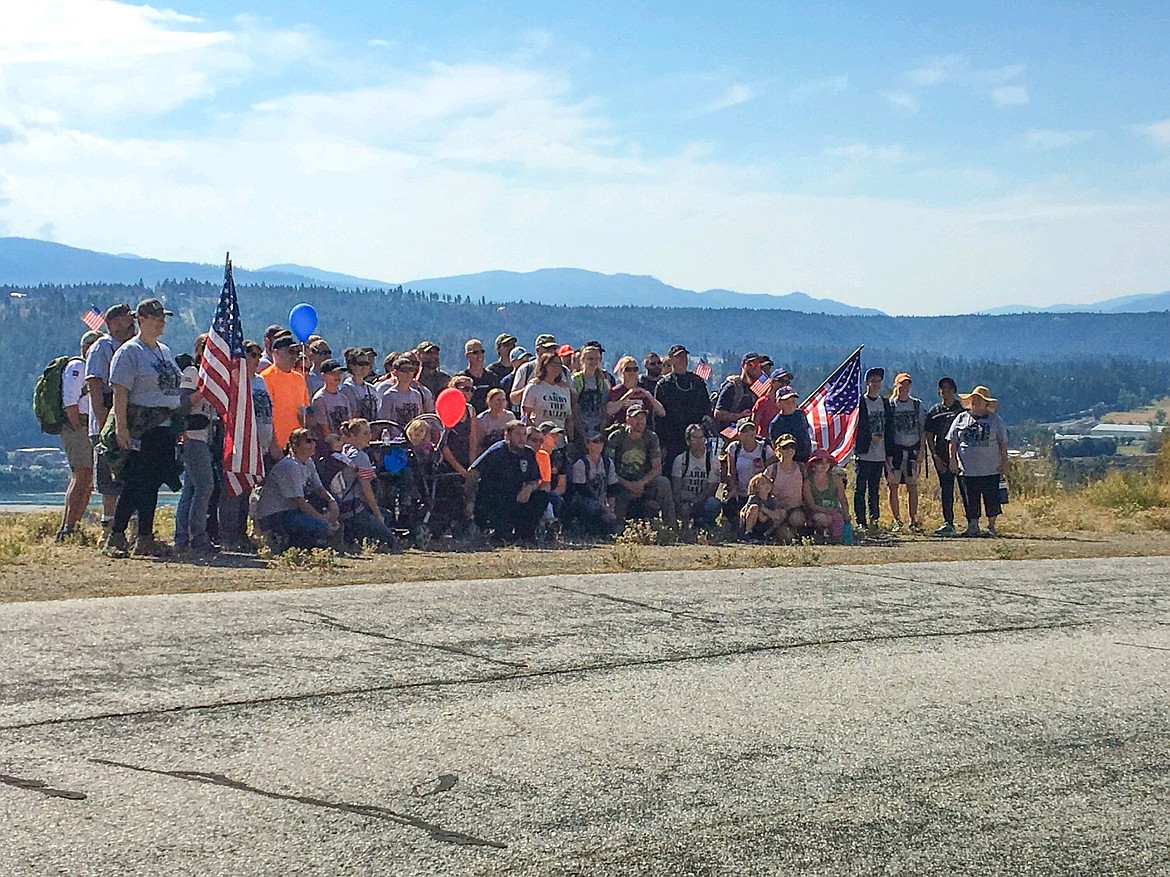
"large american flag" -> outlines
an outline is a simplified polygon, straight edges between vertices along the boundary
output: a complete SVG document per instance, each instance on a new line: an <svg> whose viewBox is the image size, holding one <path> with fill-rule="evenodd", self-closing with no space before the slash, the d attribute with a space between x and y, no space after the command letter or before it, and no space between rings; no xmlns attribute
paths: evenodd
<svg viewBox="0 0 1170 877"><path fill-rule="evenodd" d="M805 400L801 407L807 417L815 446L829 451L837 465L842 463L852 450L856 434L859 414L861 371L861 346L826 379L822 385Z"/></svg>
<svg viewBox="0 0 1170 877"><path fill-rule="evenodd" d="M238 496L245 493L258 483L263 473L259 436L255 422L250 381L248 376L243 334L229 253L225 267L225 278L219 303L212 322L198 374L198 386L208 402L219 414L225 426L223 461L225 485L230 496Z"/></svg>

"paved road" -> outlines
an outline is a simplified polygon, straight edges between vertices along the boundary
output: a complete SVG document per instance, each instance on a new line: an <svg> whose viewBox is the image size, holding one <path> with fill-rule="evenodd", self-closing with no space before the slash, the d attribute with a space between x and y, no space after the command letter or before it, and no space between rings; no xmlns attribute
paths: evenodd
<svg viewBox="0 0 1170 877"><path fill-rule="evenodd" d="M7 875L433 875L1170 874L1170 558L690 572L411 584L278 592L130 598L0 606L0 873Z"/></svg>

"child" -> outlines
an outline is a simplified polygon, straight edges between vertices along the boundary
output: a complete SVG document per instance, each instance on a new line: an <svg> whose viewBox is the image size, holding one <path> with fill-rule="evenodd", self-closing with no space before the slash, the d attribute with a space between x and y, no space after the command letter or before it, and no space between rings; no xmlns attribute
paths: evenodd
<svg viewBox="0 0 1170 877"><path fill-rule="evenodd" d="M372 486L376 476L376 472L367 452L371 439L371 429L368 421L362 418L354 418L343 423L339 430L346 441L341 454L356 475L358 490L354 492L352 482L348 483L339 504L343 517L349 512L345 525L347 541L370 540L386 548L395 548L397 539L386 523L386 512L378 505Z"/></svg>
<svg viewBox="0 0 1170 877"><path fill-rule="evenodd" d="M804 488L805 503L811 513L812 523L817 530L827 535L830 542L837 543L843 542L845 523L849 520L844 486L839 475L832 471L833 460L828 452L819 448L810 456Z"/></svg>
<svg viewBox="0 0 1170 877"><path fill-rule="evenodd" d="M745 540L750 541L762 541L782 524L786 515L772 495L772 481L766 474L761 473L752 477L748 485L749 494L740 515L741 525Z"/></svg>

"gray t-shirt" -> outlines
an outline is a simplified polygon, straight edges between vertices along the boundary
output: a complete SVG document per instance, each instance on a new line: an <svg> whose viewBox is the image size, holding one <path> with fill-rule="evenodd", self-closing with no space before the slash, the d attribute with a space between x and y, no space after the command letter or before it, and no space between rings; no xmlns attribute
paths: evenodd
<svg viewBox="0 0 1170 877"><path fill-rule="evenodd" d="M297 499L305 498L316 489L322 486L316 467L311 460L303 464L291 456L286 456L277 462L264 478L254 516L258 520L279 513L297 508Z"/></svg>
<svg viewBox="0 0 1170 877"><path fill-rule="evenodd" d="M273 419L273 403L265 380L256 374L252 379L252 392L253 412L256 423L262 453L266 453L273 439L274 434Z"/></svg>
<svg viewBox="0 0 1170 877"><path fill-rule="evenodd" d="M342 423L353 417L350 397L339 390L337 393L330 393L322 387L312 398L310 407L306 414L306 423L324 427L326 433L339 434Z"/></svg>
<svg viewBox="0 0 1170 877"><path fill-rule="evenodd" d="M880 396L873 399L864 394L861 397L861 404L866 405L868 410L868 417L872 438L870 449L863 454L859 454L858 458L863 461L884 463L886 459L884 440L884 424L885 412L883 400Z"/></svg>
<svg viewBox="0 0 1170 877"><path fill-rule="evenodd" d="M907 401L892 400L894 412L893 423L893 436L894 444L900 447L913 447L919 443L926 420L926 409L917 398L911 397Z"/></svg>
<svg viewBox="0 0 1170 877"><path fill-rule="evenodd" d="M1007 445L1008 433L1005 423L996 413L977 418L967 410L956 417L947 435L947 439L956 443L960 474L971 477L995 475L1002 461L1000 445Z"/></svg>
<svg viewBox="0 0 1170 877"><path fill-rule="evenodd" d="M123 344L115 353L111 361L110 384L129 388L128 402L139 406L177 408L180 403L181 373L170 350L160 341L155 348L147 346L136 336Z"/></svg>
<svg viewBox="0 0 1170 877"><path fill-rule="evenodd" d="M91 346L87 355L84 375L86 379L93 377L99 378L102 382L103 391L108 393L110 389L110 367L113 356L119 346L117 341L108 335L104 335ZM98 435L103 424L91 417L89 421L89 435L94 436Z"/></svg>
<svg viewBox="0 0 1170 877"><path fill-rule="evenodd" d="M373 386L365 382L357 383L348 376L343 382L339 391L349 397L353 416L362 418L372 421L378 419L379 403L378 395Z"/></svg>

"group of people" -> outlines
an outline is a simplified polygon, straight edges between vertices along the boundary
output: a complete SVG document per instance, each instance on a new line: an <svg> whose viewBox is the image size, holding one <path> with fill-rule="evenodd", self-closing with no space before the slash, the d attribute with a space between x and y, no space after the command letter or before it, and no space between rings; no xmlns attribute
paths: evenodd
<svg viewBox="0 0 1170 877"><path fill-rule="evenodd" d="M953 379L939 380L939 403L929 407L913 396L911 375L897 374L892 394L883 394L884 370L869 369L859 407L852 509L841 469L827 450L815 446L789 370L752 351L712 393L682 344L643 357L621 356L609 372L601 342L567 345L548 333L537 335L531 353L507 332L495 338L493 360L479 338L464 343L462 369L444 371L439 344L428 340L379 360L373 347L349 347L338 355L321 335L302 342L281 325L269 326L261 342L245 341L254 423L264 455L264 478L252 495L231 496L221 483L222 425L199 389L198 372L207 336L199 336L191 354L174 355L161 339L169 312L158 298L107 309L104 334L86 332L77 358L63 372L62 395L69 422L61 435L73 473L59 536L64 539L78 526L94 485L103 497L104 553L116 557L255 547L249 529L281 544L307 547L363 540L393 549L401 538L400 522L380 491L391 434L414 455L430 458L446 486L437 496L450 507L440 519L456 533L476 530L502 541L529 542L547 525L599 536L620 533L629 518L660 518L664 527L724 528L747 540L848 539L853 526L875 528L880 520L880 485L885 481L894 528L920 532L917 487L923 463L933 460L942 488L944 523L937 534L956 534L953 509L956 483L960 486L969 535L978 535L981 516L993 535L999 508L999 478L1007 469L1007 431L985 386L959 396ZM181 491L172 546L158 538L153 527L159 489L164 483ZM462 395L463 415L435 441L436 401L448 388ZM906 485L909 523L903 524L900 485ZM131 546L126 529L137 518L137 537Z"/></svg>

